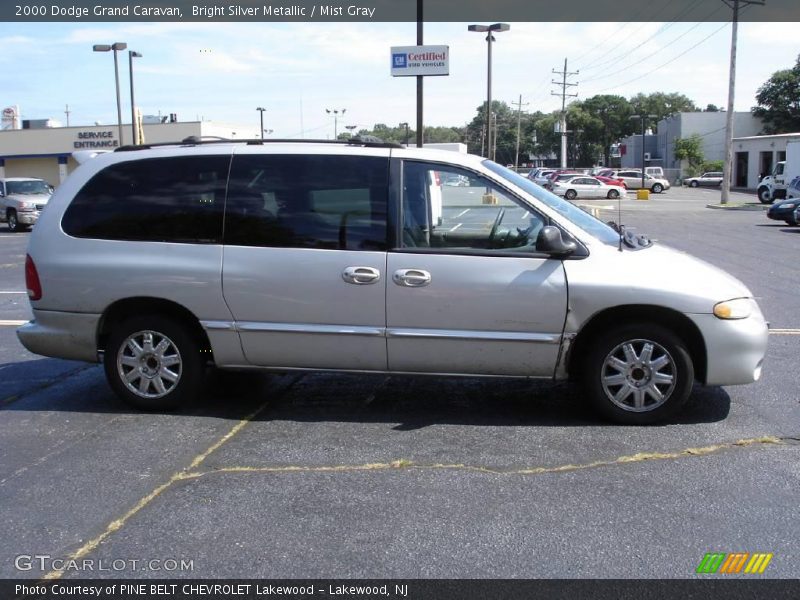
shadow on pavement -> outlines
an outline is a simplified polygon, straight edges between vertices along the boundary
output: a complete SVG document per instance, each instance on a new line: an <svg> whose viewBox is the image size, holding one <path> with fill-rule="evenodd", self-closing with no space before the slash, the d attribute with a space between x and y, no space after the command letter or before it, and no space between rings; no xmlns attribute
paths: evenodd
<svg viewBox="0 0 800 600"><path fill-rule="evenodd" d="M255 419L264 421L275 419L315 422L331 421L400 423L396 430L413 430L435 424L573 426L606 424L586 406L579 387L563 382L536 380L426 376L337 374L333 373L275 374L258 371L211 371L207 375L205 392L190 405L172 414L239 420L270 399L275 398ZM101 366L53 359L0 364L0 382L14 381L17 388L25 381L25 388L12 395L2 394L0 410L111 413L139 413L116 397L107 385ZM696 386L687 405L671 423L690 424L717 422L725 419L730 411L730 398L723 388Z"/></svg>

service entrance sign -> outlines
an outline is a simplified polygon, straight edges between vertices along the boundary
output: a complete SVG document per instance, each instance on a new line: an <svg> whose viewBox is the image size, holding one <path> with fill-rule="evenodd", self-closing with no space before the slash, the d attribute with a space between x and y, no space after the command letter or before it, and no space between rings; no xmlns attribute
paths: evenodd
<svg viewBox="0 0 800 600"><path fill-rule="evenodd" d="M444 76L449 75L449 46L441 45L421 45L419 46L401 46L391 47L391 76Z"/></svg>

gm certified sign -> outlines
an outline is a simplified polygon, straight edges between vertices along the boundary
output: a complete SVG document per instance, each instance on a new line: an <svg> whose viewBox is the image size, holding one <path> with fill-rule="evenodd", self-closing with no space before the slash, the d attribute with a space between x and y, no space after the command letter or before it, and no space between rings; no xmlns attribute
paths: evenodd
<svg viewBox="0 0 800 600"><path fill-rule="evenodd" d="M449 75L449 46L427 46L403 46L391 48L391 76L434 76Z"/></svg>

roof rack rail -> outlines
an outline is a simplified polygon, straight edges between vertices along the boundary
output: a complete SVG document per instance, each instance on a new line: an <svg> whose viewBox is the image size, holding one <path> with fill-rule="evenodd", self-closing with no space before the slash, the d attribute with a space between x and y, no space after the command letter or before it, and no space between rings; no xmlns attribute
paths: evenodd
<svg viewBox="0 0 800 600"><path fill-rule="evenodd" d="M343 140L301 139L286 138L280 139L243 139L230 139L213 136L189 136L178 142L165 142L137 145L127 145L116 148L114 152L123 152L170 146L191 146L213 144L235 144L258 145L276 143L332 144L380 148L404 148L403 145L393 142L386 142L379 138L367 135L368 136L358 136Z"/></svg>

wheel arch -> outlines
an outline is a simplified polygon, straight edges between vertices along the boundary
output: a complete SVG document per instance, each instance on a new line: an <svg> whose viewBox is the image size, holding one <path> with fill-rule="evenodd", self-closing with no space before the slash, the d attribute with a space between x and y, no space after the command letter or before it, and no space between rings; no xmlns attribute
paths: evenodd
<svg viewBox="0 0 800 600"><path fill-rule="evenodd" d="M201 325L199 319L188 309L182 305L173 301L161 298L151 297L132 297L119 300L108 306L101 316L98 326L97 335L97 346L99 351L105 351L109 336L114 324L132 316L149 315L161 315L175 320L183 324L204 353L212 361L214 360L213 353L208 335Z"/></svg>
<svg viewBox="0 0 800 600"><path fill-rule="evenodd" d="M655 305L624 305L606 309L592 316L581 328L571 346L567 361L567 372L571 380L576 380L581 365L591 347L592 340L611 328L630 322L645 322L660 325L673 331L686 343L695 371L695 378L702 383L706 380L707 365L706 348L702 334L694 323L683 314L675 310Z"/></svg>

